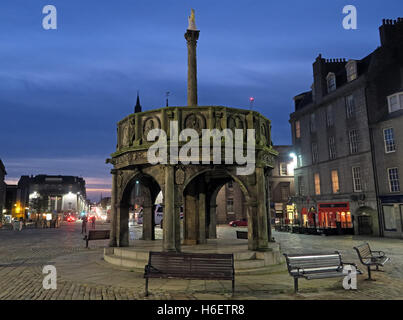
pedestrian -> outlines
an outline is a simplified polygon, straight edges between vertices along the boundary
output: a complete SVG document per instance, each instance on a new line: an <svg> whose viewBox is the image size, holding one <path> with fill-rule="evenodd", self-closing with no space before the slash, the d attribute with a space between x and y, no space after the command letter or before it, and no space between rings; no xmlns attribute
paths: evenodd
<svg viewBox="0 0 403 320"><path fill-rule="evenodd" d="M80 233L85 234L86 234L87 228L87 217L85 214L82 219L82 232Z"/></svg>
<svg viewBox="0 0 403 320"><path fill-rule="evenodd" d="M96 219L95 214L92 218L92 228L95 229L95 223Z"/></svg>
<svg viewBox="0 0 403 320"><path fill-rule="evenodd" d="M23 219L24 218L20 217L19 224L19 231L22 231L23 223Z"/></svg>

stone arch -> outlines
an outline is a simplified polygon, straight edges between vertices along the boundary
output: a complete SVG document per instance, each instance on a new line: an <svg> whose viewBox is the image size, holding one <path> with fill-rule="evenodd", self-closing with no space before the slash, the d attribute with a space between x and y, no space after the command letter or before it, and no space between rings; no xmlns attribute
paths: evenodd
<svg viewBox="0 0 403 320"><path fill-rule="evenodd" d="M217 195L222 186L230 181L234 181L238 184L247 203L251 203L251 196L247 184L225 168L214 167L201 170L191 175L186 181L183 186L184 212L184 233L184 243L190 245L206 243L207 239L216 237L215 227L216 227L215 217L216 213L216 201ZM250 241L252 244L255 234L255 230L250 229ZM252 212L248 205L246 214L248 218L251 216Z"/></svg>
<svg viewBox="0 0 403 320"><path fill-rule="evenodd" d="M143 240L155 240L154 229L154 219L153 208L155 200L161 188L157 181L150 175L139 171L133 172L135 173L123 175L124 184L123 182L120 187L121 191L120 195L117 200L117 219L116 224L117 246L129 246L129 208L136 200L143 208ZM140 195L133 195L133 192L137 184L141 186L141 191ZM134 197L140 197L137 199Z"/></svg>

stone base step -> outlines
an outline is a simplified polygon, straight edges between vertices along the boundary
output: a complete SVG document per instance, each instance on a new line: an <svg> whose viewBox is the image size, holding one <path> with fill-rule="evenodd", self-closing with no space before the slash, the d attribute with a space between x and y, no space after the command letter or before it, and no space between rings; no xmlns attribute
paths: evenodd
<svg viewBox="0 0 403 320"><path fill-rule="evenodd" d="M268 251L264 252L246 252L234 253L234 265L236 274L263 274L273 272L278 272L273 270L281 269L280 271L286 270L284 258L279 251ZM114 265L132 270L138 272L144 272L144 268L148 261L149 252L145 251L136 251L123 248L104 248L104 259L105 261ZM283 266L281 267L275 267L277 266Z"/></svg>

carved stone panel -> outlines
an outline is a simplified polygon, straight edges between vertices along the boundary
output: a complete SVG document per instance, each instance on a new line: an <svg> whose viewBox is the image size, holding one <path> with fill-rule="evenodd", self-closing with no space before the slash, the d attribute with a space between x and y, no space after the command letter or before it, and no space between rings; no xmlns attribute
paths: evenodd
<svg viewBox="0 0 403 320"><path fill-rule="evenodd" d="M206 120L204 116L202 114L198 113L194 113L189 115L185 118L185 128L191 128L197 131L200 136L202 132L203 131L201 130L206 128Z"/></svg>
<svg viewBox="0 0 403 320"><path fill-rule="evenodd" d="M175 175L175 183L181 185L185 182L185 171L181 168L180 168L176 170Z"/></svg>

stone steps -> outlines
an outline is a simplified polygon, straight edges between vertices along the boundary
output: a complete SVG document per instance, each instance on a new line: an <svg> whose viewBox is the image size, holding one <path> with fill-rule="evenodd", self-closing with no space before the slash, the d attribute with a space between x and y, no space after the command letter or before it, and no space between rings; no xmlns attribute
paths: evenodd
<svg viewBox="0 0 403 320"><path fill-rule="evenodd" d="M286 270L286 268L283 257L277 249L272 251L262 252L256 252L250 251L234 253L234 261L235 273L241 275L263 274L282 271ZM148 251L139 251L123 248L104 248L104 259L105 261L114 265L132 270L138 272L143 272L145 266L148 262Z"/></svg>

